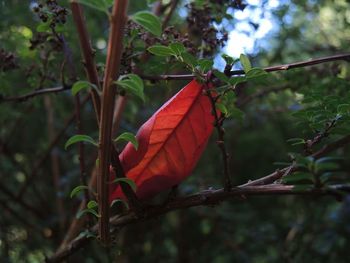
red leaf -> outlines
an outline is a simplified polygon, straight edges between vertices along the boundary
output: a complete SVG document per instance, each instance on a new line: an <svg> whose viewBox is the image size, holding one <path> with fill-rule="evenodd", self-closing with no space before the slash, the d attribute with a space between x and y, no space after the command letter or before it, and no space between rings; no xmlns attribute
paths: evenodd
<svg viewBox="0 0 350 263"><path fill-rule="evenodd" d="M120 155L120 159L126 176L134 181L137 186L136 194L140 199L151 197L164 190L168 189L178 184L190 175L202 153L212 132L214 119L211 113L211 105L208 97L202 94L204 86L193 80L168 101L146 122L142 126L139 130L136 136L139 142L139 147L137 152L129 142ZM116 186L110 196L110 201L119 198L125 198L119 186Z"/></svg>

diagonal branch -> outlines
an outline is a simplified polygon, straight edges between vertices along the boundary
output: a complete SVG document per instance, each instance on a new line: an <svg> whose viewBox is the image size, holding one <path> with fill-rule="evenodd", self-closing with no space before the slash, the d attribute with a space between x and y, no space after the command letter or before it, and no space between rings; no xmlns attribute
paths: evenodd
<svg viewBox="0 0 350 263"><path fill-rule="evenodd" d="M315 189L299 191L294 191L291 185L272 184L272 185L257 186L235 187L226 192L224 189L212 190L207 190L185 197L176 199L168 203L166 206L162 205L156 206L148 210L143 218L137 218L133 212L126 215L113 217L110 221L114 228L114 232L124 226L133 224L160 216L172 211L193 207L202 206L215 205L233 198L240 198L250 196L263 196L272 195L270 196L287 195L314 196L321 196L328 195L338 197L339 195L339 191L350 192L350 185L336 185L330 186L326 189ZM90 241L91 239L84 237L78 237L70 243L67 247L46 260L47 263L60 262L76 252ZM94 226L91 230L92 232L96 232L98 226Z"/></svg>

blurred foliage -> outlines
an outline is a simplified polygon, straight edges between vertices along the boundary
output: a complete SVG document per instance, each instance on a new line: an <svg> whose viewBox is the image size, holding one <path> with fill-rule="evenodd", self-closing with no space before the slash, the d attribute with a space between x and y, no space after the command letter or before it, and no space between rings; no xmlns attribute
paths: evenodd
<svg viewBox="0 0 350 263"><path fill-rule="evenodd" d="M72 53L76 75L65 65L63 50L51 30L38 26L45 23L33 10L39 4L34 1L0 0L0 51L1 58L0 85L0 208L0 262L41 262L56 250L76 212L80 200L69 198L70 191L80 183L78 150L73 145L68 151L64 150L65 141L76 133L75 125L70 125L49 156L38 169L34 167L45 156L50 143L49 128L57 134L74 111L74 99L69 90L55 95L40 96L21 103L1 101L2 98L24 94L34 90L60 86L63 78L67 85L79 80L86 81L76 32L70 11L59 29ZM350 197L345 195L340 202L333 197L265 196L231 200L214 207L201 207L173 212L161 217L122 229L115 238L115 243L109 252L94 241L71 258L71 262L108 262L114 258L119 262L306 262L347 262L349 257L350 235ZM267 175L278 168L275 163L296 161L303 169L297 184L314 184L317 177L324 184L349 182L350 162L350 148L346 145L326 157L338 157L324 162L304 156L350 133L350 109L349 62L332 62L313 67L268 74L263 78L255 78L235 85L235 93L227 92L221 103L230 113L224 124L226 144L230 155L230 169L235 185ZM279 1L271 10L266 7L271 1L212 1L180 1L164 34L159 37L150 35L141 27L130 22L126 31L125 46L121 72L128 75L133 68L150 75L189 73L188 68L173 57L159 57L147 53L147 60L138 56L152 45L168 45L175 42L181 42L189 55L202 59L200 68L204 71L204 64L211 65L227 39L227 31L235 31L236 15L247 10L261 9L263 15L270 15L274 27L264 38L256 39L255 48L249 57L253 67L263 67L349 51L350 29L350 3L344 0L300 1ZM145 103L135 97L128 101L119 132L136 132L139 126L168 98L187 83L184 81L144 81ZM212 187L219 188L222 184L222 164L214 133L193 175L180 186L179 193L183 195ZM105 13L86 6L84 10L101 76L105 60L108 31L108 20ZM88 103L81 108L84 133L94 138L99 137L92 105ZM143 10L152 11L152 1L130 1L130 15ZM85 147L87 171L91 171L96 159L95 147ZM59 182L53 178L52 155L59 159ZM250 16L247 21L255 31L261 26ZM308 148L306 142L321 134L321 140ZM59 212L57 199L63 201L64 214ZM49 110L54 112L54 123L49 123ZM28 184L21 199L17 194ZM5 193L4 187L16 195L12 197ZM68 1L60 1L63 7L69 8ZM32 173L36 176L32 184L28 183ZM164 202L165 194L153 202ZM30 208L22 206L18 200L25 202ZM49 12L49 20L55 15Z"/></svg>

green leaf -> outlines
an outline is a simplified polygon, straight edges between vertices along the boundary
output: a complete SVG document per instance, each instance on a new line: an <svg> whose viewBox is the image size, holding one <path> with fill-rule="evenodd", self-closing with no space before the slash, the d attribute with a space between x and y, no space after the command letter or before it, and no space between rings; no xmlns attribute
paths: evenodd
<svg viewBox="0 0 350 263"><path fill-rule="evenodd" d="M111 5L113 3L112 1L100 0L77 0L78 3L85 5L94 9L97 10L104 12L108 14L109 13L108 9Z"/></svg>
<svg viewBox="0 0 350 263"><path fill-rule="evenodd" d="M118 81L114 82L127 92L136 96L140 98L143 102L145 101L144 92L144 85L142 79L138 76L134 74L130 74L123 76Z"/></svg>
<svg viewBox="0 0 350 263"><path fill-rule="evenodd" d="M232 65L236 62L238 61L236 60L230 56L226 54L222 54L221 56L225 61L227 65Z"/></svg>
<svg viewBox="0 0 350 263"><path fill-rule="evenodd" d="M97 89L96 85L93 84L87 81L78 81L74 83L71 90L73 96L74 96L83 89L90 88L90 87L96 89Z"/></svg>
<svg viewBox="0 0 350 263"><path fill-rule="evenodd" d="M96 201L92 200L90 200L87 205L87 208L92 209L98 207L98 205Z"/></svg>
<svg viewBox="0 0 350 263"><path fill-rule="evenodd" d="M159 45L156 45L149 47L147 50L151 53L157 56L175 56L176 54L172 49L166 46Z"/></svg>
<svg viewBox="0 0 350 263"><path fill-rule="evenodd" d="M84 237L89 238L97 238L97 236L92 232L88 230L84 230L86 231L82 231L79 235L78 237L80 238Z"/></svg>
<svg viewBox="0 0 350 263"><path fill-rule="evenodd" d="M197 59L191 54L187 52L183 52L181 55L182 58L184 63L185 63L191 66L191 67L195 67L197 64Z"/></svg>
<svg viewBox="0 0 350 263"><path fill-rule="evenodd" d="M116 199L112 201L110 206L111 208L114 204L121 203L128 209L129 209L129 206L127 202L121 199Z"/></svg>
<svg viewBox="0 0 350 263"><path fill-rule="evenodd" d="M159 37L161 36L162 30L162 25L160 20L158 17L151 13L146 11L142 11L134 14L131 18L134 22L140 25L148 31L153 34Z"/></svg>
<svg viewBox="0 0 350 263"><path fill-rule="evenodd" d="M337 106L337 112L340 114L349 114L350 112L350 104L341 104Z"/></svg>
<svg viewBox="0 0 350 263"><path fill-rule="evenodd" d="M206 59L201 59L199 60L198 61L198 65L202 72L206 72L210 70L211 69L212 69L214 62L212 60Z"/></svg>
<svg viewBox="0 0 350 263"><path fill-rule="evenodd" d="M186 51L186 50L183 44L182 43L174 42L176 43L171 43L169 46L169 47L175 54L179 56L180 55L184 52Z"/></svg>
<svg viewBox="0 0 350 263"><path fill-rule="evenodd" d="M242 54L240 56L240 61L245 73L246 73L250 70L251 70L252 67L249 59L246 55Z"/></svg>
<svg viewBox="0 0 350 263"><path fill-rule="evenodd" d="M231 84L229 85L234 86L240 83L246 82L247 80L248 79L244 76L240 76L236 77L233 77L228 80L228 84Z"/></svg>
<svg viewBox="0 0 350 263"><path fill-rule="evenodd" d="M36 27L36 31L39 32L46 32L50 30L50 26L49 23L41 23Z"/></svg>
<svg viewBox="0 0 350 263"><path fill-rule="evenodd" d="M235 76L237 77L233 77L229 79L228 83L233 86L238 85L236 84L242 83L247 81L247 78L244 76Z"/></svg>
<svg viewBox="0 0 350 263"><path fill-rule="evenodd" d="M300 172L296 172L298 173L295 173L285 176L282 178L282 182L286 184L295 184L303 182L313 182L313 175L310 173Z"/></svg>
<svg viewBox="0 0 350 263"><path fill-rule="evenodd" d="M72 198L83 190L89 189L89 187L85 185L80 185L76 187L71 191L70 196L70 198Z"/></svg>
<svg viewBox="0 0 350 263"><path fill-rule="evenodd" d="M228 111L225 105L221 103L216 103L216 108L222 113L226 116L228 115Z"/></svg>
<svg viewBox="0 0 350 263"><path fill-rule="evenodd" d="M288 139L287 142L291 143L292 147L293 146L301 144L305 144L306 143L304 139L302 138L290 138L292 139Z"/></svg>
<svg viewBox="0 0 350 263"><path fill-rule="evenodd" d="M265 70L258 68L253 68L249 69L246 73L246 77L249 79L262 78L267 76L268 74Z"/></svg>
<svg viewBox="0 0 350 263"><path fill-rule="evenodd" d="M128 178L118 178L109 183L118 183L122 182L126 183L132 188L135 193L137 188L137 187L134 181Z"/></svg>
<svg viewBox="0 0 350 263"><path fill-rule="evenodd" d="M81 218L84 214L88 213L92 214L96 217L98 218L102 217L93 209L91 209L87 208L89 209L84 209L78 212L76 216L77 219Z"/></svg>
<svg viewBox="0 0 350 263"><path fill-rule="evenodd" d="M133 134L129 132L125 132L123 133L117 137L114 141L117 142L123 140L129 142L133 145L136 150L138 150L138 146L139 146L138 142L134 134Z"/></svg>
<svg viewBox="0 0 350 263"><path fill-rule="evenodd" d="M233 107L233 108L229 110L229 115L233 117L234 118L238 119L239 121L243 122L245 115L245 113L236 107Z"/></svg>
<svg viewBox="0 0 350 263"><path fill-rule="evenodd" d="M214 70L213 73L215 76L216 77L220 80L226 83L230 82L229 81L229 77L228 77L223 73L217 70Z"/></svg>
<svg viewBox="0 0 350 263"><path fill-rule="evenodd" d="M70 138L69 138L65 144L64 148L67 149L69 146L78 142L86 142L91 144L95 146L98 146L98 143L93 140L90 136L86 135L75 135Z"/></svg>

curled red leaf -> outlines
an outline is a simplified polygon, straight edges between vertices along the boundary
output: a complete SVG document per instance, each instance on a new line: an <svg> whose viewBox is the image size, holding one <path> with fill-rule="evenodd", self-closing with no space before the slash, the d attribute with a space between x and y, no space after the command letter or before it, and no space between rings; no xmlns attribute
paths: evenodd
<svg viewBox="0 0 350 263"><path fill-rule="evenodd" d="M140 199L151 197L164 190L169 189L178 184L190 175L201 155L213 130L213 126L214 118L211 113L211 105L208 97L203 94L204 86L193 80L168 101L149 119L145 122L139 130L136 136L140 145L137 152L129 142L122 152L119 157L127 177L133 180L137 186L136 194ZM111 192L110 199L111 201L118 198L125 198L119 186L115 186Z"/></svg>

